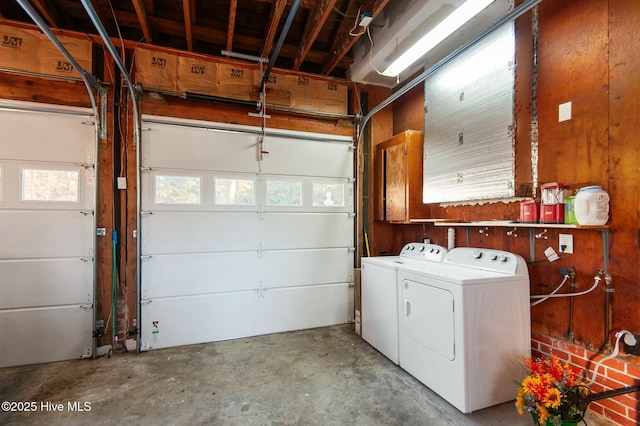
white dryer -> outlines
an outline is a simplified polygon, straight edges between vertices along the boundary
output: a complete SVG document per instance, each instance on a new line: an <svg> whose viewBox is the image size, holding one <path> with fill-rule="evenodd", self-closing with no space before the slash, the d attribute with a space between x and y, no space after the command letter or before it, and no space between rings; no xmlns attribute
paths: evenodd
<svg viewBox="0 0 640 426"><path fill-rule="evenodd" d="M400 289L399 350L401 354L400 366L461 411L466 413L515 399L515 384L523 375L519 357L531 354L531 337L528 270L525 261L518 255L504 251L464 247L449 250L441 263L404 265L397 270Z"/></svg>
<svg viewBox="0 0 640 426"><path fill-rule="evenodd" d="M398 256L382 256L361 258L361 316L362 338L396 364L399 364L399 336L398 332L399 310L399 290L397 278L398 267L414 263L440 263L447 251L444 247L438 245L421 243L416 242L405 245Z"/></svg>

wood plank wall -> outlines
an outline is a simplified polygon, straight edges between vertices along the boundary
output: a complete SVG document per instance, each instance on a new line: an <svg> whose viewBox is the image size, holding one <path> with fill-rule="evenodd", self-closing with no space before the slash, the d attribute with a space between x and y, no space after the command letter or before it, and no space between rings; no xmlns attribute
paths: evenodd
<svg viewBox="0 0 640 426"><path fill-rule="evenodd" d="M532 308L533 330L566 340L571 327L577 344L596 351L613 343L613 333L621 328L640 333L640 290L637 283L640 269L639 213L640 129L640 58L636 50L640 43L640 3L634 0L598 1L547 0L539 5L538 82L539 144L539 183L561 181L575 189L588 185L601 185L611 196L609 268L614 289L609 338L606 342L604 296L602 285L591 294L575 298L575 315L570 322L568 299L550 300ZM554 289L561 281L560 268L575 267L579 292L590 287L599 268L604 268L602 240L600 231L573 230L575 255L564 254L558 262L547 262L542 251L550 245L557 250L559 233L568 232L550 229L535 242L536 259L545 259L529 266L532 294L544 294ZM530 177L530 136L531 104L531 60L526 60L531 51L532 29L532 14L528 13L517 20L517 48L519 57L516 74L517 173ZM397 254L405 243L429 237L432 242L446 246L446 228L426 225L369 223L372 255ZM419 205L424 217L452 219L462 221L500 219L516 220L519 216L519 203L494 203L462 206ZM464 228L457 228L456 244L500 248L518 253L529 261L529 232L519 228L517 237L507 235L508 228L471 228L469 242ZM414 89L393 104L393 119L388 121L395 135L407 129L424 130L424 87ZM566 122L558 122L558 105L572 101L573 118Z"/></svg>

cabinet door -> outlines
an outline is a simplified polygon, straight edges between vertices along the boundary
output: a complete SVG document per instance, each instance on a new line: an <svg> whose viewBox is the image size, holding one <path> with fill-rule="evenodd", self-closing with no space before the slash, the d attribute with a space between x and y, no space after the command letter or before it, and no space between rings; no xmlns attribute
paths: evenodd
<svg viewBox="0 0 640 426"><path fill-rule="evenodd" d="M391 146L385 149L385 186L386 190L385 215L385 220L390 221L405 221L407 214L407 192L408 188L406 179L407 163L407 153L406 144L403 143Z"/></svg>

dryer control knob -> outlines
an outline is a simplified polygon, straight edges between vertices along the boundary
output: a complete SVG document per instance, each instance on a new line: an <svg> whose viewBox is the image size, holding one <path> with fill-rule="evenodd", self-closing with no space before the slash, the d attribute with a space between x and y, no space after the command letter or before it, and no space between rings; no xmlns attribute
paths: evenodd
<svg viewBox="0 0 640 426"><path fill-rule="evenodd" d="M478 250L474 251L472 255L474 259L480 259L482 256L482 252Z"/></svg>
<svg viewBox="0 0 640 426"><path fill-rule="evenodd" d="M490 258L492 261L496 261L498 257L496 254L492 254L490 257Z"/></svg>
<svg viewBox="0 0 640 426"><path fill-rule="evenodd" d="M501 255L500 257L500 261L502 262L506 262L508 261L508 257L505 255Z"/></svg>

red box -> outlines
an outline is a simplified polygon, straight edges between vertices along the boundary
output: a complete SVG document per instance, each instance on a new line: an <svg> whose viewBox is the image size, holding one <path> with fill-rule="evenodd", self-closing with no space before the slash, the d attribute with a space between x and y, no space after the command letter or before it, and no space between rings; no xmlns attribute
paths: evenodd
<svg viewBox="0 0 640 426"><path fill-rule="evenodd" d="M538 223L539 220L540 202L535 200L529 200L527 201L522 201L520 207L520 223Z"/></svg>
<svg viewBox="0 0 640 426"><path fill-rule="evenodd" d="M542 204L540 207L540 223L546 223L555 224L564 223L564 206L563 202L558 204L554 204L548 205Z"/></svg>

